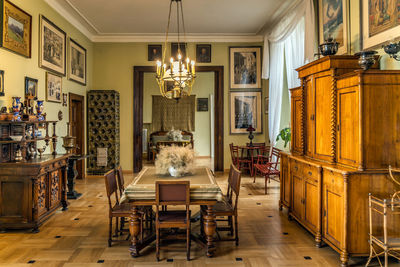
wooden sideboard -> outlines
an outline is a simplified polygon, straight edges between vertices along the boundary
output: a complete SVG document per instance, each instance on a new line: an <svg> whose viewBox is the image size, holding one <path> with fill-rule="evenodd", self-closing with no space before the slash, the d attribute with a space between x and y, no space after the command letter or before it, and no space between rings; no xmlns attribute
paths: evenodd
<svg viewBox="0 0 400 267"><path fill-rule="evenodd" d="M400 71L378 70L378 63L371 70L365 71L359 69L356 56L328 56L310 63L298 69L302 86L291 90L291 120L292 136L291 153L282 153L281 170L281 186L280 209L284 206L288 208L290 218L293 218L314 235L317 247L324 242L340 253L341 264L346 267L350 256L367 256L369 252L368 235L369 231L368 214L368 193L387 198L398 189L392 182L388 174L388 165L399 167L400 163L400 106L398 102L400 98Z"/></svg>
<svg viewBox="0 0 400 267"><path fill-rule="evenodd" d="M5 163L0 163L0 228L3 232L7 229L15 229L32 228L34 232L39 231L39 226L55 212L55 210L62 206L64 211L67 209L66 188L66 180L67 160L69 155L43 155L42 158L37 157L27 161L18 163L13 162Z"/></svg>

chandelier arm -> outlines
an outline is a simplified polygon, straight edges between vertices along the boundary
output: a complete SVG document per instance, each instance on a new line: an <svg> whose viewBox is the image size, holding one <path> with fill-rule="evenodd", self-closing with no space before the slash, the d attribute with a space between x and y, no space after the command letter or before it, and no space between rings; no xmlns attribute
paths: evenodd
<svg viewBox="0 0 400 267"><path fill-rule="evenodd" d="M172 0L170 3L168 19L167 27L166 32L166 38L164 46L164 51L163 56L162 65L164 64L166 55L168 40L169 29L171 20L172 3Z"/></svg>

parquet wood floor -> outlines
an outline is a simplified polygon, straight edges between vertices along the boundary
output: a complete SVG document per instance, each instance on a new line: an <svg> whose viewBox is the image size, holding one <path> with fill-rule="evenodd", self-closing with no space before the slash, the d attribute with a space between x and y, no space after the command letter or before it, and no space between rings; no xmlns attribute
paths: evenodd
<svg viewBox="0 0 400 267"><path fill-rule="evenodd" d="M77 181L77 191L83 193L81 198L77 200L70 200L69 210L64 212L59 211L40 227L40 233L34 234L27 231L10 231L6 233L0 234L0 266L59 266L72 267L111 266L116 267L131 266L138 267L163 266L214 267L303 266L340 266L339 255L327 246L320 248L315 248L313 237L294 221L288 221L286 211L278 212L279 186L277 182L271 182L270 195L264 196L263 179L259 179L254 185L251 177L243 177L242 184L239 211L240 244L237 248L233 242L221 242L217 243L216 257L210 259L205 257L203 250L192 241L191 262L185 261L185 243L170 243L161 250L162 262L155 262L155 244L143 251L142 256L135 259L131 258L128 249L128 242L113 245L110 249L107 245L108 210L103 177ZM227 174L217 174L217 181L225 191ZM351 260L352 266L363 266L366 261L365 257ZM133 179L133 175L126 175L127 182ZM199 231L198 225L195 223L193 232ZM400 264L392 262L392 266L399 266Z"/></svg>

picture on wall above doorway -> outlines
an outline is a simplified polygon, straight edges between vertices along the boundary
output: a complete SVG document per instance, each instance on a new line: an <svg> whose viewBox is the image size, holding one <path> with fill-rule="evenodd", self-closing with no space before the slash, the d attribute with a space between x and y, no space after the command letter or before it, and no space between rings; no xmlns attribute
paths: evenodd
<svg viewBox="0 0 400 267"><path fill-rule="evenodd" d="M362 8L361 12L362 16L362 27L363 49L375 47L387 41L391 41L398 38L400 35L400 1L396 0L362 0Z"/></svg>
<svg viewBox="0 0 400 267"><path fill-rule="evenodd" d="M23 56L29 58L31 57L31 50L32 28L32 17L27 13L7 0L0 0L0 9L2 21L1 30L0 45L4 48Z"/></svg>
<svg viewBox="0 0 400 267"><path fill-rule="evenodd" d="M340 55L346 54L348 51L347 33L348 34L347 28L348 23L347 10L347 0L319 0L319 44L324 43L328 38L332 38L339 43L339 46L337 54Z"/></svg>
<svg viewBox="0 0 400 267"><path fill-rule="evenodd" d="M161 61L162 59L162 45L148 45L148 61Z"/></svg>
<svg viewBox="0 0 400 267"><path fill-rule="evenodd" d="M86 53L87 55L86 49L73 40L73 39L69 38L68 47L68 79L76 82L83 85L86 85L86 57L87 59Z"/></svg>
<svg viewBox="0 0 400 267"><path fill-rule="evenodd" d="M42 15L40 15L40 25L39 48L39 66L43 68L48 70L53 71L65 77L66 71L66 33L45 17Z"/></svg>
<svg viewBox="0 0 400 267"><path fill-rule="evenodd" d="M196 61L199 63L210 63L211 61L211 45L209 44L200 44L196 45Z"/></svg>
<svg viewBox="0 0 400 267"><path fill-rule="evenodd" d="M248 134L247 129L250 125L251 126L256 129L253 133L262 133L262 127L261 92L238 92L230 92L230 134Z"/></svg>
<svg viewBox="0 0 400 267"><path fill-rule="evenodd" d="M46 72L46 101L50 102L54 102L61 103L62 99L62 77L58 75L48 72Z"/></svg>
<svg viewBox="0 0 400 267"><path fill-rule="evenodd" d="M261 47L230 47L230 89L256 89L261 88Z"/></svg>

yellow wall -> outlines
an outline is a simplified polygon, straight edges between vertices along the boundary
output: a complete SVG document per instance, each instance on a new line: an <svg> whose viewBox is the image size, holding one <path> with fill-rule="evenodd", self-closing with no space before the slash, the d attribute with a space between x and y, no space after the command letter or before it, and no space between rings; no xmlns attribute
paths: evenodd
<svg viewBox="0 0 400 267"><path fill-rule="evenodd" d="M63 93L71 92L82 95L86 95L86 89L91 87L92 81L93 43L89 40L67 21L51 8L42 0L12 0L10 1L32 16L32 49L31 58L26 58L4 49L0 48L0 70L5 70L5 77L4 81L5 91L5 96L0 98L0 106L11 106L13 96L19 96L23 98L24 94L25 80L25 76L38 79L38 99L45 99L45 91L46 71L38 66L39 42L39 14L43 14L71 37L87 50L87 86L83 86L79 84L68 80L65 76L62 80L62 85ZM69 120L68 115L68 107L62 107L61 103L44 102L44 110L47 115L47 120L58 120L57 114L60 109L63 113L63 120L57 124L57 134L60 136L66 136L66 122ZM65 151L62 147L62 139L58 138L57 151L62 153ZM50 149L48 147L45 153L49 153Z"/></svg>
<svg viewBox="0 0 400 267"><path fill-rule="evenodd" d="M104 90L114 89L120 92L121 100L121 164L124 169L132 170L133 166L133 107L132 103L133 97L133 66L140 66L153 65L156 63L147 61L147 43L96 43L94 46L94 72L93 89ZM245 144L248 140L245 135L230 135L229 130L229 106L228 102L229 94L229 46L247 46L262 45L262 43L212 43L212 62L207 64L203 63L202 65L224 65L224 165L227 169L231 161L229 149L229 143L241 144ZM264 141L267 131L267 127L265 123L265 117L263 112L263 134L256 136L255 141ZM188 54L191 58L195 58L195 43L188 43ZM263 80L263 99L267 91L266 84ZM193 94L197 94L194 90Z"/></svg>

